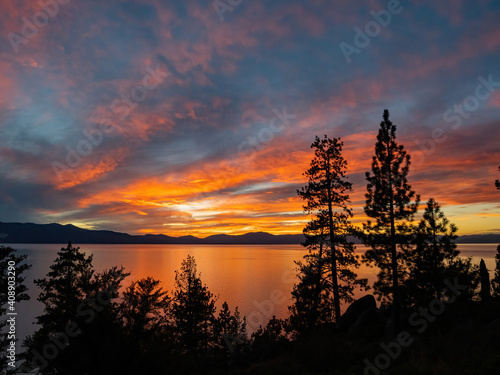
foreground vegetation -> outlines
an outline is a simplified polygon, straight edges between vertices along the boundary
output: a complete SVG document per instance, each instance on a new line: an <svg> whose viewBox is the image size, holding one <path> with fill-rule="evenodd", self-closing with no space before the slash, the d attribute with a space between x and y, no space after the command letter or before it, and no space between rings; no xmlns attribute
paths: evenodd
<svg viewBox="0 0 500 375"><path fill-rule="evenodd" d="M170 292L163 290L159 281L149 278L136 281L124 289L121 285L127 274L121 267L97 273L92 268L92 259L68 243L59 253L46 278L35 281L42 291L38 299L45 304L44 314L37 319L41 328L23 343L26 350L21 370L36 369L44 374L134 374L138 373L179 374L434 374L496 374L500 365L500 246L496 259L496 274L492 296L482 298L481 289L471 290L460 280L442 284L450 295L428 300L426 304L412 306L402 311L400 332L409 334L402 346L392 331L392 312L390 306L375 307L374 297L365 297L353 303L337 322L321 323L308 330L291 318L286 320L272 319L267 325L251 335L246 334L246 323L237 310L231 311L226 304L216 312L214 295L203 285L192 256L185 259L176 275L175 289ZM22 268L27 269L13 249L1 247L2 266L15 257ZM4 373L9 369L3 362Z"/></svg>

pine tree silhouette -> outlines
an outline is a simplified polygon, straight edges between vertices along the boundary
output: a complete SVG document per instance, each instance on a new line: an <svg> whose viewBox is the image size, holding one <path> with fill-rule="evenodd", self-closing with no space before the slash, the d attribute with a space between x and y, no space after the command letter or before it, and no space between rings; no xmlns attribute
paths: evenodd
<svg viewBox="0 0 500 375"><path fill-rule="evenodd" d="M392 280L392 298L394 322L394 331L399 332L400 301L399 294L399 275L398 270L401 266L401 257L397 250L398 241L400 244L405 241L398 234L398 224L403 225L411 221L418 208L420 198L411 188L407 179L410 163L410 156L402 145L398 144L396 140L396 127L389 119L389 111L384 109L383 118L379 130L375 147L375 155L372 160L372 171L366 173L367 185L365 212L368 217L377 220L373 222L369 221L363 226L366 234L365 243L372 248L365 253L365 258L368 264L377 266L380 270L375 288L383 299L390 300L387 289L391 278Z"/></svg>
<svg viewBox="0 0 500 375"><path fill-rule="evenodd" d="M342 154L343 142L338 138L329 138L325 135L323 139L317 137L311 146L315 151L310 167L304 174L308 179L308 184L296 193L305 201L304 211L315 216L303 231L307 239L304 245L309 248L310 254L305 257L306 264L299 263L300 281L294 290L293 297L296 303L292 307L292 319L303 320L302 324L309 326L328 319L331 312L328 308L329 300L333 300L333 317L337 322L340 317L340 301L351 301L354 288L361 286L366 287L366 280L359 280L353 269L359 267L359 261L354 252L354 245L346 236L351 233L350 219L353 215L351 210L349 192L352 188L352 184L347 181L346 175L347 163ZM333 299L329 295L327 274L329 276Z"/></svg>

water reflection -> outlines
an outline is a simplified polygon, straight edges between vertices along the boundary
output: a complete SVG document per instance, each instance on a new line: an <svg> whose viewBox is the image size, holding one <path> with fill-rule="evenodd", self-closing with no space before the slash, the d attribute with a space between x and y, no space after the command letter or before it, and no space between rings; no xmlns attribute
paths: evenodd
<svg viewBox="0 0 500 375"><path fill-rule="evenodd" d="M175 271L180 268L181 261L190 255L195 257L203 281L212 293L219 296L218 306L226 300L232 310L237 306L243 315L249 316L253 313L253 328L258 328L259 321L264 324L274 315L281 318L288 316L288 306L290 302L290 293L296 279L294 261L299 260L308 251L299 245L79 245L82 251L94 255L94 267L97 272L122 264L131 275L125 280L124 287L128 286L132 281L148 276L161 280L165 288L171 291L174 285ZM36 316L42 313L43 305L36 301L38 291L33 283L33 279L43 277L49 272L49 268L62 246L51 244L15 244L11 246L20 252L28 255L28 261L34 266L27 273L26 281L32 300L18 305L20 323L18 327L19 337L23 337L36 329L32 324ZM463 256L472 256L475 263L479 263L480 259L484 258L488 270L494 270L494 259L497 244L459 245ZM376 279L376 269L363 266L358 271L359 276L368 278L370 284ZM364 253L364 247L358 245L357 252ZM283 298L276 298L276 293L282 293ZM264 302L272 300L280 302L271 304ZM357 291L357 298L366 293Z"/></svg>

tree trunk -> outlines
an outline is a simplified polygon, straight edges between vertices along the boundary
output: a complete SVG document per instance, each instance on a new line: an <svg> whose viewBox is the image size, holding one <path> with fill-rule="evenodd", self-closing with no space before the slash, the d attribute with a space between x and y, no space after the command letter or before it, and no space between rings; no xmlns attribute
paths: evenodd
<svg viewBox="0 0 500 375"><path fill-rule="evenodd" d="M335 250L333 230L333 221L330 217L330 237L332 257L331 256L332 270L332 279L334 299L335 317L336 322L338 322L340 315L340 299L338 282L337 275L337 258ZM331 202L330 204L330 215L331 213Z"/></svg>
<svg viewBox="0 0 500 375"><path fill-rule="evenodd" d="M333 288L334 300L335 320L337 324L340 317L340 299L338 282L337 273L337 259L335 250L334 237L333 213L332 202L332 194L331 179L329 171L330 169L330 164L328 159L327 162L327 173L328 195L329 222L330 240L331 255L332 275L332 284Z"/></svg>
<svg viewBox="0 0 500 375"><path fill-rule="evenodd" d="M400 327L400 306L399 293L398 276L397 261L396 240L394 210L394 195L393 188L392 175L389 171L390 203L390 210L391 232L391 244L392 266L393 290L393 309L394 331L395 336L399 333Z"/></svg>
<svg viewBox="0 0 500 375"><path fill-rule="evenodd" d="M437 243L437 237L434 212L433 215L433 223L434 223L432 228L433 232L433 255L432 253L433 261L432 259L433 267L432 273L435 292L435 298L440 299L441 295L439 279L439 274L437 271L440 266L438 259L439 257L439 253Z"/></svg>
<svg viewBox="0 0 500 375"><path fill-rule="evenodd" d="M318 257L317 280L316 280L313 310L316 314L314 322L310 322L310 325L316 325L318 320L319 302L320 302L321 286L320 288L322 276L323 262L322 257L323 259L323 229L320 238L320 247ZM308 327L311 328L313 327Z"/></svg>

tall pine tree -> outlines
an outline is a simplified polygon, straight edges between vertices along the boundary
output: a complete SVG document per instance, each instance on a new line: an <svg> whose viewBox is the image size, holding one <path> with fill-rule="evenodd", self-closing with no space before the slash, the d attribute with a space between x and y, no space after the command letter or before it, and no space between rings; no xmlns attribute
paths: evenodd
<svg viewBox="0 0 500 375"><path fill-rule="evenodd" d="M154 355L158 353L159 349L164 349L161 344L165 339L169 339L168 334L170 331L168 326L169 320L169 308L170 300L167 292L161 286L161 282L150 277L146 277L132 283L123 293L123 300L119 307L119 316L127 334L128 342L126 353L129 363L129 368L135 373L145 372L150 373L159 372L158 365L154 360Z"/></svg>
<svg viewBox="0 0 500 375"><path fill-rule="evenodd" d="M365 252L365 258L369 265L376 265L380 270L375 288L381 298L386 301L390 299L387 292L388 284L392 278L392 299L395 331L399 331L399 324L400 308L398 268L402 268L400 263L397 248L398 243L402 246L406 241L402 235L404 231L404 225L413 219L413 215L417 212L420 197L411 189L407 179L410 163L410 156L403 146L396 141L396 127L389 119L389 110L384 110L375 146L375 155L372 159L372 171L366 173L367 185L365 212L369 218L375 219L374 223L369 220L364 226L366 244L372 248Z"/></svg>
<svg viewBox="0 0 500 375"><path fill-rule="evenodd" d="M215 301L214 296L202 282L201 277L198 273L196 263L194 257L189 256L182 262L180 271L176 271L175 282L175 289L171 307L176 332L178 333L179 342L184 349L191 353L194 353L208 350L209 346L213 341L214 337L215 307Z"/></svg>
<svg viewBox="0 0 500 375"><path fill-rule="evenodd" d="M68 321L77 321L77 310L79 306L85 299L92 290L91 282L94 272L92 263L93 259L93 255L88 256L77 247L73 247L70 241L66 248L62 248L54 262L50 267L51 270L45 278L34 280L34 282L41 290L38 300L45 305L44 314L36 318L38 323L43 327L43 330L64 332L64 327Z"/></svg>
<svg viewBox="0 0 500 375"><path fill-rule="evenodd" d="M500 190L500 180L496 180L495 182L496 188ZM499 170L500 172L500 168L499 166Z"/></svg>
<svg viewBox="0 0 500 375"><path fill-rule="evenodd" d="M242 317L237 306L235 309L234 314L231 314L228 304L224 302L214 325L215 341L215 345L219 347L217 348L224 353L226 357L237 354L248 344L248 339L246 331L246 318Z"/></svg>
<svg viewBox="0 0 500 375"><path fill-rule="evenodd" d="M304 232L307 239L304 245L310 249L310 254L306 258L306 266L299 264L299 272L302 267L299 283L294 290L295 308L300 308L300 304L306 301L313 309L305 307L310 316L305 320L316 320L321 317L321 309L318 314L311 310L322 306L321 296L329 296L323 290L328 284L323 281L324 273L329 274L329 282L333 296L333 318L337 321L340 316L340 304L341 300L349 301L352 297L353 291L356 286L366 286L366 280L359 280L353 269L359 267L359 261L354 252L354 245L346 236L351 233L350 219L353 215L349 206L350 202L349 192L352 188L352 184L346 180L347 163L342 154L343 142L338 138L329 138L325 135L323 139L316 137L311 146L315 151L310 167L304 174L308 179L308 184L298 191L298 195L305 201L304 211L314 216ZM329 259L328 263L323 261ZM308 276L305 271L310 272Z"/></svg>
<svg viewBox="0 0 500 375"><path fill-rule="evenodd" d="M97 374L109 373L114 368L118 373L127 363L120 350L121 340L121 326L118 321L116 300L119 296L120 284L127 275L122 268L115 267L96 274L92 264L92 255L87 255L69 242L67 248L62 248L45 278L33 281L41 290L38 300L44 304L44 313L36 318L40 328L25 340L24 345L27 350L25 367L38 369L41 374L59 373L81 375L88 373ZM68 334L69 326L74 334Z"/></svg>
<svg viewBox="0 0 500 375"><path fill-rule="evenodd" d="M443 287L443 279L447 273L449 263L456 260L459 254L455 241L457 237L457 227L449 222L440 206L432 197L428 202L422 219L415 229L415 233L414 246L409 247L407 255L409 275L406 284L409 290L408 292L409 302L420 304L428 303L431 300L442 297L441 294Z"/></svg>
<svg viewBox="0 0 500 375"><path fill-rule="evenodd" d="M493 278L491 283L493 291L493 295L496 297L500 298L500 245L498 245L497 249L497 253L495 257L495 266L496 264L494 278Z"/></svg>
<svg viewBox="0 0 500 375"><path fill-rule="evenodd" d="M163 325L167 323L167 314L170 302L168 294L160 285L160 281L147 277L134 282L123 292L123 301L120 307L120 316L123 320L125 326L137 340L145 338L151 335Z"/></svg>
<svg viewBox="0 0 500 375"><path fill-rule="evenodd" d="M329 275L328 258L327 250L329 249L325 233L328 221L326 214L321 214L309 222L303 230L306 239L302 246L308 247L309 253L304 256L304 261L297 261L299 282L294 287L292 293L293 305L289 307L290 314L289 323L292 329L297 333L308 332L320 323L331 322L334 315L334 306Z"/></svg>

